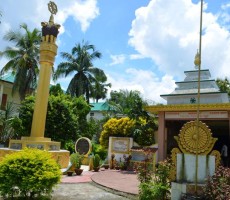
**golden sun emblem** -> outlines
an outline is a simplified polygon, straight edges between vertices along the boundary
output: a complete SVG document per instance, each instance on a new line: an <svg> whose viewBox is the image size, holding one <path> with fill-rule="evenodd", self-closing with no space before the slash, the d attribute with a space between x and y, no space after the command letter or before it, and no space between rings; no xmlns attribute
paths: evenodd
<svg viewBox="0 0 230 200"><path fill-rule="evenodd" d="M180 148L183 153L187 153L198 154L203 154L207 155L212 149L217 139L212 137L212 135L211 131L205 123L194 121L192 121L187 123L182 127L178 136L175 136L176 141L177 140L179 148Z"/></svg>

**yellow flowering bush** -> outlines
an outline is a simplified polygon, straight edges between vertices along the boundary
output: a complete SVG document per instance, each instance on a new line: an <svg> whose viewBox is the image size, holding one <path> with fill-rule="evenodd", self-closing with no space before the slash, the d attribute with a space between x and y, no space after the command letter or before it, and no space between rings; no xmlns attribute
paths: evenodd
<svg viewBox="0 0 230 200"><path fill-rule="evenodd" d="M133 120L127 117L123 118L117 119L116 118L112 118L107 121L103 126L103 131L101 132L100 139L100 144L105 148L107 148L108 147L109 139L110 136L121 137L127 137L132 136L132 134L135 124L135 120Z"/></svg>
<svg viewBox="0 0 230 200"><path fill-rule="evenodd" d="M48 152L36 149L24 149L24 150L8 155L0 162L0 193L4 198L18 196L26 198L30 197L31 198L37 197L37 198L41 197L45 195L50 195L53 187L60 182L61 175L61 171L58 165L54 159L52 159L51 154Z"/></svg>

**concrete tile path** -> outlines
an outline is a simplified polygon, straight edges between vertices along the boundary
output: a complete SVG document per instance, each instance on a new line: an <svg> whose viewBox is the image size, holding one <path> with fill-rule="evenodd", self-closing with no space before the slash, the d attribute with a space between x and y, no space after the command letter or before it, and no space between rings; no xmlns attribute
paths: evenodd
<svg viewBox="0 0 230 200"><path fill-rule="evenodd" d="M84 170L81 176L76 176L75 174L72 176L63 175L61 182L58 187L63 189L57 189L54 193L57 198L57 195L62 196L67 195L65 188L74 193L80 189L80 193L87 195L85 196L95 195L91 193L99 189L102 191L99 193L95 193L97 194L94 199L105 199L102 194L105 193L104 196L108 195L107 193L112 194L110 195L116 195L114 199L121 199L119 198L128 199L138 199L138 188L139 182L137 176L134 172L115 170L106 170L102 168L99 172L88 171L88 168L85 166L83 166ZM86 189L91 187L95 187L99 188L91 191ZM78 195L76 199L82 199ZM113 199L113 198L112 196L106 199ZM91 199L91 197L87 197L87 199ZM62 192L63 190L63 194L61 194ZM82 197L84 200L83 196Z"/></svg>

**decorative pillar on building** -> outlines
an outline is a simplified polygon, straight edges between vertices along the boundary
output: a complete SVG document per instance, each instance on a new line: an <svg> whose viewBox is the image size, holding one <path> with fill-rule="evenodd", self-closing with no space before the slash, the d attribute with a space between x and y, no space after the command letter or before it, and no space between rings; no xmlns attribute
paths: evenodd
<svg viewBox="0 0 230 200"><path fill-rule="evenodd" d="M158 133L158 161L161 161L165 159L166 153L165 136L165 112L159 112L158 115L159 122Z"/></svg>

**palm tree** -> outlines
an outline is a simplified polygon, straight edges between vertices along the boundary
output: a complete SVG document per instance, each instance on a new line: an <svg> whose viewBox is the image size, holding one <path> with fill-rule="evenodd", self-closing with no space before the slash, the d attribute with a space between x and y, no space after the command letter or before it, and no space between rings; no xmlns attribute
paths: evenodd
<svg viewBox="0 0 230 200"><path fill-rule="evenodd" d="M21 101L25 98L26 94L31 94L36 85L37 79L38 70L39 56L39 46L41 39L41 35L39 30L35 28L32 32L28 30L27 25L23 23L20 27L25 31L25 34L20 33L22 32L9 31L4 37L5 40L13 42L16 45L12 47L8 47L2 52L0 52L0 56L3 56L9 59L9 60L5 65L1 71L1 74L6 73L4 72L12 71L13 75L15 75L12 92L14 94L17 90L19 93Z"/></svg>
<svg viewBox="0 0 230 200"><path fill-rule="evenodd" d="M87 42L82 41L82 44L78 43L77 45L72 48L71 54L66 52L62 52L61 54L62 58L66 59L68 61L64 62L61 62L58 66L56 71L54 75L55 80L61 76L67 77L67 76L72 74L75 73L68 86L67 91L71 96L75 96L78 97L82 95L86 98L87 102L89 103L90 94L90 90L92 82L96 82L96 76L102 77L106 77L103 70L102 70L98 68L94 67L92 62L93 60L101 57L101 53L95 49L94 45L92 45Z"/></svg>
<svg viewBox="0 0 230 200"><path fill-rule="evenodd" d="M90 91L90 97L91 97L96 100L97 103L99 99L105 99L106 97L106 95L108 91L107 87L111 87L111 83L106 83L107 79L107 77L105 76L101 77L97 76L95 76L95 82L92 83Z"/></svg>

